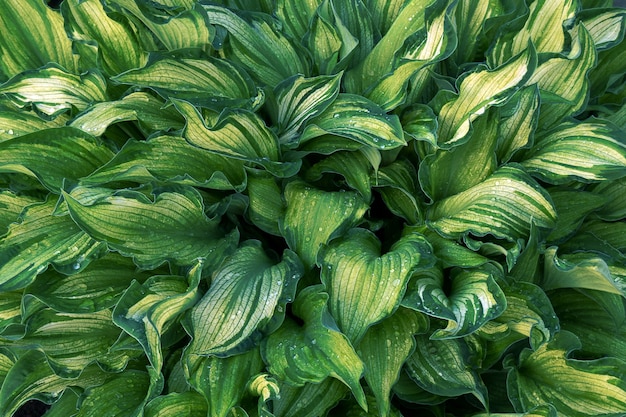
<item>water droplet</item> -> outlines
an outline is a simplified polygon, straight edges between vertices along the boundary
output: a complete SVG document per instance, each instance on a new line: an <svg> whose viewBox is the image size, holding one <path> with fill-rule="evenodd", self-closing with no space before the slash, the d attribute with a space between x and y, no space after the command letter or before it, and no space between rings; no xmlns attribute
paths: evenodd
<svg viewBox="0 0 626 417"><path fill-rule="evenodd" d="M80 269L81 265L79 262L76 262L75 264L74 262L73 269L76 270Z"/></svg>
<svg viewBox="0 0 626 417"><path fill-rule="evenodd" d="M396 286L400 285L400 279L396 279L392 281L392 285L395 286Z"/></svg>
<svg viewBox="0 0 626 417"><path fill-rule="evenodd" d="M316 339L312 339L311 342L311 344L315 345L317 342L317 340Z"/></svg>
<svg viewBox="0 0 626 417"><path fill-rule="evenodd" d="M320 232L324 231L323 230L323 227L319 227L318 230Z"/></svg>
<svg viewBox="0 0 626 417"><path fill-rule="evenodd" d="M10 135L13 135L14 133L13 129L10 129L6 132Z"/></svg>
<svg viewBox="0 0 626 417"><path fill-rule="evenodd" d="M340 116L340 114L336 113L333 115L333 118L339 118Z"/></svg>

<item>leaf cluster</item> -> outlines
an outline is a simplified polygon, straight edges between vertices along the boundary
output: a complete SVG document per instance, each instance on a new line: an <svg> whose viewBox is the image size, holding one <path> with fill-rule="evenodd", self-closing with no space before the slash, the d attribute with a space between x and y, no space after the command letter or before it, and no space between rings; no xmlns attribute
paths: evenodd
<svg viewBox="0 0 626 417"><path fill-rule="evenodd" d="M626 13L610 1L414 0L64 0L51 7L42 0L2 0L0 8L0 415L12 416L31 399L51 405L45 417L163 417L184 415L208 417L367 416L622 416L626 414Z"/></svg>

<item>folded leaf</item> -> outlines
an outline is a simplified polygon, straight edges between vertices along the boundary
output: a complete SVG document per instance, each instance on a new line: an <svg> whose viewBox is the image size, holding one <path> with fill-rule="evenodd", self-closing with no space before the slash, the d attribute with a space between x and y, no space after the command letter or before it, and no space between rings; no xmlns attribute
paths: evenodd
<svg viewBox="0 0 626 417"><path fill-rule="evenodd" d="M193 339L187 350L188 354L205 356L209 355L228 356L237 351L246 350L253 343L250 339L258 336L258 332L272 320L280 324L284 315L285 304L293 299L297 282L303 272L301 263L293 252L285 251L282 262L276 264L266 255L258 241L251 241L244 244L215 271L210 287L200 302L195 305L190 314L190 329Z"/></svg>
<svg viewBox="0 0 626 417"><path fill-rule="evenodd" d="M306 383L302 386L295 386L285 383L280 384L280 398L273 400L273 415L276 417L317 417L326 413L346 395L348 388L335 378L329 377L318 383Z"/></svg>
<svg viewBox="0 0 626 417"><path fill-rule="evenodd" d="M561 328L575 334L581 340L581 353L587 357L596 357L611 356L626 362L626 302L623 296L594 290L590 291L573 289L561 289L551 292L551 301L558 316Z"/></svg>
<svg viewBox="0 0 626 417"><path fill-rule="evenodd" d="M485 112L489 107L504 104L513 94L518 89L528 81L536 66L536 55L533 48L529 47L513 59L492 70L483 69L471 73L462 78L459 87L459 95L443 105L438 112L439 120L438 141L439 147L450 148L465 142L470 132L472 121Z"/></svg>
<svg viewBox="0 0 626 417"><path fill-rule="evenodd" d="M166 323L171 321L191 308L200 298L198 287L203 262L199 262L189 271L187 280L177 276L156 276L149 279L143 284L134 281L127 289L116 305L113 311L112 321L141 344L153 368L158 372L162 370L164 359L162 347L162 337L167 328Z"/></svg>
<svg viewBox="0 0 626 417"><path fill-rule="evenodd" d="M109 417L129 417L139 415L148 399L150 388L150 378L147 372L135 370L127 370L109 379L102 385L90 387L81 395L80 402L80 411L78 415L88 417L99 415ZM108 404L103 410L103 404Z"/></svg>
<svg viewBox="0 0 626 417"><path fill-rule="evenodd" d="M208 412L207 404L204 398L199 394L193 391L189 391L181 393L174 392L157 397L148 402L144 409L144 417L175 417L184 415L188 417L206 417Z"/></svg>
<svg viewBox="0 0 626 417"><path fill-rule="evenodd" d="M107 100L105 79L97 72L89 72L79 75L72 74L55 64L50 64L45 67L32 71L21 73L0 86L0 94L6 94L14 102L21 107L32 105L39 111L45 115L52 116L75 107L81 111L87 108L90 104Z"/></svg>
<svg viewBox="0 0 626 417"><path fill-rule="evenodd" d="M230 158L201 149L190 144L183 138L177 136L156 136L144 141L129 140L119 152L108 162L91 174L80 181L84 185L95 185L126 181L145 183L156 181L227 190L235 189L239 190L243 189L246 183L246 174L243 161Z"/></svg>
<svg viewBox="0 0 626 417"><path fill-rule="evenodd" d="M209 264L213 262L213 256L219 257L232 246L239 237L233 232L225 236L219 227L219 219L210 219L206 217L202 201L198 192L190 188L180 188L173 192L164 191L152 201L139 192L131 191L108 195L88 204L84 204L73 196L81 192L81 187L77 187L70 194L62 193L72 218L86 233L99 241L105 241L109 247L132 257L139 266L150 269L168 261L178 265L190 265L200 258L207 258Z"/></svg>
<svg viewBox="0 0 626 417"><path fill-rule="evenodd" d="M472 394L487 408L487 390L478 373L469 362L472 353L469 346L464 339L430 340L427 335L416 335L416 350L408 359L405 366L410 377L421 388L431 393L448 397L453 397L465 394Z"/></svg>
<svg viewBox="0 0 626 417"><path fill-rule="evenodd" d="M277 108L277 120L279 131L279 138L282 143L288 143L295 139L307 121L324 111L338 97L341 74L333 76L320 76L312 78L305 78L301 76L292 77L279 84L275 89Z"/></svg>
<svg viewBox="0 0 626 417"><path fill-rule="evenodd" d="M618 220L626 218L626 178L622 178L618 180L600 182L593 188L593 192L602 196L606 199L606 203L603 208L598 211L598 216L605 220L610 221Z"/></svg>
<svg viewBox="0 0 626 417"><path fill-rule="evenodd" d="M286 213L280 226L282 233L290 248L299 255L307 269L312 268L318 261L317 257L321 246L333 238L340 236L360 221L367 209L367 205L357 192L328 192L313 188L300 181L290 182L286 187L284 194L287 205Z"/></svg>
<svg viewBox="0 0 626 417"><path fill-rule="evenodd" d="M84 370L77 379L67 379L57 376L48 365L44 353L39 350L33 349L27 351L19 357L8 373L0 390L0 413L11 417L28 399L35 399L52 402L59 398L65 389L71 386L84 388L101 384L105 381L106 375L97 365L93 365Z"/></svg>
<svg viewBox="0 0 626 417"><path fill-rule="evenodd" d="M490 61L494 64L500 65L527 48L528 42L532 42L538 53L559 53L566 49L567 34L563 28L574 17L577 10L577 3L572 0L557 3L546 0L539 0L530 4L528 16L520 19L525 19L524 26L517 30L502 31L501 35L496 40L489 54Z"/></svg>
<svg viewBox="0 0 626 417"><path fill-rule="evenodd" d="M334 102L322 113L311 120L300 137L300 143L304 143L312 139L323 135L330 134L350 139L363 145L379 149L391 149L406 145L402 131L402 127L397 116L386 114L384 110L373 102L363 97L349 94L340 94Z"/></svg>
<svg viewBox="0 0 626 417"><path fill-rule="evenodd" d="M530 85L535 84L539 87L542 98L539 115L538 129L550 129L564 118L578 114L583 107L587 99L589 84L587 80L587 74L596 62L596 55L593 40L583 25L577 25L573 30L573 35L577 37L573 42L570 52L565 56L554 56L539 64L526 84Z"/></svg>
<svg viewBox="0 0 626 417"><path fill-rule="evenodd" d="M0 62L0 83L24 71L39 68L54 61L71 72L77 72L77 60L72 51L72 44L65 31L63 17L57 12L50 8L42 1L25 2L20 0L6 0L0 7L0 25L3 35L0 40L0 51L3 58Z"/></svg>
<svg viewBox="0 0 626 417"><path fill-rule="evenodd" d="M175 130L182 129L184 122L183 118L173 109L164 109L164 102L147 93L138 92L127 95L120 100L99 103L95 104L73 119L70 125L78 128L95 136L102 136L111 124L129 121L137 121L141 127L151 130Z"/></svg>
<svg viewBox="0 0 626 417"><path fill-rule="evenodd" d="M0 191L0 207L1 211L0 220L0 236L3 236L8 230L9 225L18 221L20 215L25 208L30 205L38 202L37 198L16 194L11 191L7 190L5 191Z"/></svg>
<svg viewBox="0 0 626 417"><path fill-rule="evenodd" d="M536 85L522 88L517 94L512 97L511 101L502 107L500 113L501 120L498 126L498 137L497 150L498 160L505 163L509 161L518 150L532 146L534 142L534 135L539 115L538 109L540 104L540 94Z"/></svg>
<svg viewBox="0 0 626 417"><path fill-rule="evenodd" d="M254 85L249 75L244 71L229 61L212 57L205 59L173 58L163 57L162 59L154 60L143 67L125 72L113 78L116 82L140 87L149 88L155 91L165 98L176 98L221 111L226 106L251 106L257 98L257 93Z"/></svg>
<svg viewBox="0 0 626 417"><path fill-rule="evenodd" d="M113 152L101 142L89 134L71 127L57 128L42 130L0 143L0 172L16 172L25 174L35 177L47 188L54 193L60 193L64 181L77 182L79 178L88 175L114 156Z"/></svg>
<svg viewBox="0 0 626 417"><path fill-rule="evenodd" d="M27 331L23 338L16 342L17 345L32 346L42 350L46 354L47 362L56 374L65 378L77 378L89 364L101 360L106 363L105 358L110 348L120 336L120 329L112 322L110 310L103 310L97 313L81 314L58 313L51 309L43 309L28 318L26 323ZM125 363L117 368L122 368Z"/></svg>
<svg viewBox="0 0 626 417"><path fill-rule="evenodd" d="M544 277L543 275L542 287L547 290L562 288L584 288L598 290L621 295L626 295L626 284L620 279L613 276L610 269L605 260L593 253L580 253L557 256L557 247L551 247L546 249L545 256Z"/></svg>
<svg viewBox="0 0 626 417"><path fill-rule="evenodd" d="M97 0L70 0L64 3L64 16L72 30L72 39L83 42L96 42L99 51L103 69L110 74L117 74L126 70L143 66L148 56L141 47L138 37L129 23L120 19L112 19L106 12L101 1Z"/></svg>
<svg viewBox="0 0 626 417"><path fill-rule="evenodd" d="M49 128L60 127L64 126L67 121L66 117L60 116L52 120L45 120L34 112L13 110L0 110L0 142L14 138L26 134L35 132Z"/></svg>
<svg viewBox="0 0 626 417"><path fill-rule="evenodd" d="M78 272L94 259L99 257L105 247L91 238L78 227L68 215L53 215L57 200L51 198L47 202L31 206L23 213L21 222L11 225L8 232L0 241L0 291L7 291L24 288L32 282L38 274L46 270L49 264L53 264L56 268L70 273Z"/></svg>
<svg viewBox="0 0 626 417"><path fill-rule="evenodd" d="M269 371L283 381L291 385L301 386L307 383L320 383L330 376L339 380L350 388L358 403L365 409L365 395L359 381L364 369L363 363L345 335L334 329L332 318L326 309L328 295L322 291L322 285L308 287L302 290L294 302L293 311L304 323L303 328L290 319L285 321L282 327L268 337L261 346L263 356L268 364Z"/></svg>
<svg viewBox="0 0 626 417"><path fill-rule="evenodd" d="M323 174L329 173L341 175L349 187L359 192L364 201L371 201L371 188L370 179L372 168L371 164L366 155L362 152L337 151L321 161L317 163L307 170L305 177L307 181L315 182L323 178Z"/></svg>
<svg viewBox="0 0 626 417"><path fill-rule="evenodd" d="M490 234L498 238L510 240L519 237L528 236L532 224L543 230L549 230L554 226L556 215L548 194L525 172L516 165L508 165L500 168L484 181L461 193L435 203L427 213L427 223L438 232L449 237L458 236L468 233L479 236Z"/></svg>
<svg viewBox="0 0 626 417"><path fill-rule="evenodd" d="M474 122L473 130L468 136L467 141L450 150L444 149L437 149L434 154L428 155L419 165L419 180L425 193L431 198L436 201L464 191L480 183L492 174L497 167L496 154L496 147L499 136L497 119L498 113L487 110L486 114L478 117Z"/></svg>
<svg viewBox="0 0 626 417"><path fill-rule="evenodd" d="M37 276L34 282L27 288L26 293L34 296L56 311L64 313L94 313L115 306L121 296L134 279L142 283L151 275L151 271L138 271L132 260L112 252L90 263L88 267L77 273L68 276L50 269Z"/></svg>
<svg viewBox="0 0 626 417"><path fill-rule="evenodd" d="M587 182L617 179L626 176L626 142L624 131L613 124L598 120L589 122L567 122L537 138L535 145L528 152L521 163L527 171L546 182L554 184L562 184L573 180Z"/></svg>
<svg viewBox="0 0 626 417"><path fill-rule="evenodd" d="M185 375L190 385L202 395L208 406L209 411L206 415L214 417L224 417L231 416L231 409L239 404L245 393L245 387L252 378L262 370L263 363L258 347L243 353L223 358L212 356L203 357L194 355L184 356Z"/></svg>
<svg viewBox="0 0 626 417"><path fill-rule="evenodd" d="M289 34L293 39L298 40L302 39L309 28L309 21L322 1L323 0L305 0L298 2L294 2L287 0L277 0L276 13L284 25L283 30Z"/></svg>
<svg viewBox="0 0 626 417"><path fill-rule="evenodd" d="M288 177L297 172L300 166L300 162L282 162L280 158L280 150L277 137L265 124L263 120L256 114L246 110L236 109L227 110L221 114L219 119L214 126L208 127L194 106L187 102L176 100L175 105L187 121L183 135L188 142L193 145L219 155L259 164L276 176Z"/></svg>
<svg viewBox="0 0 626 417"><path fill-rule="evenodd" d="M271 26L266 21L258 20L253 20L249 23L224 7L209 5L204 5L211 23L225 28L229 35L225 50L227 57L239 62L252 74L263 83L272 87L293 75L300 74L308 75L308 64L299 48L286 37Z"/></svg>
<svg viewBox="0 0 626 417"><path fill-rule="evenodd" d="M206 15L201 7L193 7L189 2L185 3L186 9L179 14L172 16L163 17L160 9L151 5L154 9L147 7L147 3L141 2L138 5L136 0L113 0L112 2L126 9L131 15L140 20L169 51L190 48L205 48L213 37L215 29L208 23Z"/></svg>
<svg viewBox="0 0 626 417"><path fill-rule="evenodd" d="M373 233L365 229L352 229L340 238L332 242L323 252L321 258L321 280L329 294L328 308L330 313L336 320L340 330L354 343L358 342L370 326L391 315L399 304L405 290L407 282L413 272L420 266L428 265L430 261L430 246L424 237L416 233L407 234L394 243L386 253L381 254L380 242Z"/></svg>
<svg viewBox="0 0 626 417"><path fill-rule="evenodd" d="M393 315L367 330L357 348L357 353L364 363L366 368L365 377L369 387L373 390L380 415L388 415L391 409L390 397L391 389L399 377L403 364L415 348L414 334L425 332L428 328L429 322L425 316L402 308L396 311ZM370 408L371 412L375 411Z"/></svg>
<svg viewBox="0 0 626 417"><path fill-rule="evenodd" d="M591 416L620 416L626 408L626 362L610 357L588 361L569 359L568 354L580 347L580 341L571 333L562 330L551 342L539 347L535 350L525 349L520 355L518 364L514 364L512 358L504 363L509 369L507 385L510 400L518 412L523 412L543 404L551 404L564 415Z"/></svg>
<svg viewBox="0 0 626 417"><path fill-rule="evenodd" d="M418 188L417 173L412 163L404 159L398 159L389 165L383 167L376 173L374 178L376 190L380 193L383 200L392 213L406 220L408 224L414 225L423 223L423 210L420 199L415 196L419 195Z"/></svg>

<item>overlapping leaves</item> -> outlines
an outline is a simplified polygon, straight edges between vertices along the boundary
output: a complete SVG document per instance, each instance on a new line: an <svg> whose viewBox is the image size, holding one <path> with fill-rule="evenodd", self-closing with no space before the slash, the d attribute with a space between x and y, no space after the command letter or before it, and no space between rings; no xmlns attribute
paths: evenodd
<svg viewBox="0 0 626 417"><path fill-rule="evenodd" d="M412 415L418 407L436 415L619 416L626 410L625 361L626 283L626 119L624 90L626 13L609 2L568 1L408 0L207 1L191 0L64 0L56 9L40 1L5 0L0 6L0 279L0 414L12 416L31 398L52 405L46 416L239 416Z"/></svg>

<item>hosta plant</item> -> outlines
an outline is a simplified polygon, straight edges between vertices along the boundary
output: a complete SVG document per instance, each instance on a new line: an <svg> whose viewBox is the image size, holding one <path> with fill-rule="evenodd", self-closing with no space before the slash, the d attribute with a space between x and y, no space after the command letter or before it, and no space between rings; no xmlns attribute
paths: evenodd
<svg viewBox="0 0 626 417"><path fill-rule="evenodd" d="M65 0L52 7L41 0L1 0L0 15L0 416L15 416L23 405L36 400L50 405L45 417L426 416L626 416L626 213L626 11L607 1L569 0Z"/></svg>

